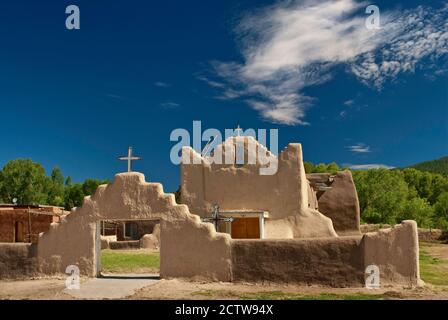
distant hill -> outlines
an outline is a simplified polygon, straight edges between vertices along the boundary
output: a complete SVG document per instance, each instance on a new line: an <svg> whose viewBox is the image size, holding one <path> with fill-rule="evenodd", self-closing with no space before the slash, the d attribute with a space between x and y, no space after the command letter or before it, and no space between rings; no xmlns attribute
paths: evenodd
<svg viewBox="0 0 448 320"><path fill-rule="evenodd" d="M446 156L436 160L422 162L408 167L413 168L414 168L421 171L425 171L435 173L439 173L444 175L448 175L448 156Z"/></svg>

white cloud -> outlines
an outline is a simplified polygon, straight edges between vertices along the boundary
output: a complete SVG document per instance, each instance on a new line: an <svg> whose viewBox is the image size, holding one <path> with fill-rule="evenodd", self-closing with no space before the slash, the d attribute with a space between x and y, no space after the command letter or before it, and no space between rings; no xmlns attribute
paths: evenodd
<svg viewBox="0 0 448 320"><path fill-rule="evenodd" d="M371 152L370 147L363 143L359 143L354 145L348 146L347 147L351 152L356 153L369 153Z"/></svg>
<svg viewBox="0 0 448 320"><path fill-rule="evenodd" d="M122 95L112 94L106 94L107 97L114 99L121 100L125 100L125 97L121 96Z"/></svg>
<svg viewBox="0 0 448 320"><path fill-rule="evenodd" d="M164 102L160 104L163 108L167 109L171 109L176 108L179 106L180 106L180 104L173 102Z"/></svg>
<svg viewBox="0 0 448 320"><path fill-rule="evenodd" d="M242 63L232 62L213 62L212 66L220 81L206 79L211 86L222 89L224 93L218 97L228 99L242 98L266 120L287 125L308 124L305 120L306 111L312 104L312 99L304 95L303 89L330 80L332 76L332 67L343 62L349 66L348 71L354 73L362 82L379 87L388 78L394 78L400 73L414 70L417 62L428 56L436 58L446 53L448 36L447 25L441 22L447 14L447 6L438 11L422 7L402 13L381 11L381 21L382 25L380 30L369 30L364 26L367 15L363 12L367 4L350 0L331 0L309 1L282 1L244 17L236 29L243 59Z"/></svg>
<svg viewBox="0 0 448 320"><path fill-rule="evenodd" d="M166 88L171 86L172 85L164 82L158 81L153 83L155 84L154 85L158 87L161 87Z"/></svg>
<svg viewBox="0 0 448 320"><path fill-rule="evenodd" d="M354 100L352 99L350 100L348 100L343 103L345 106L352 106L354 104Z"/></svg>
<svg viewBox="0 0 448 320"><path fill-rule="evenodd" d="M376 169L383 168L388 169L392 169L395 167L382 164L362 164L358 165L351 165L347 166L351 169L356 170L363 170Z"/></svg>
<svg viewBox="0 0 448 320"><path fill-rule="evenodd" d="M432 69L436 69L437 65L432 63L442 56L448 54L448 6L446 3L441 9L437 10L428 7L420 6L413 10L407 10L402 15L397 15L394 23L395 29L400 31L395 37L378 50L375 55L371 52L361 55L355 59L351 66L351 70L360 80L366 84L381 88L387 80L393 80L401 73L411 73L415 71L421 61L425 59L429 60L427 66ZM437 75L437 69L433 72Z"/></svg>

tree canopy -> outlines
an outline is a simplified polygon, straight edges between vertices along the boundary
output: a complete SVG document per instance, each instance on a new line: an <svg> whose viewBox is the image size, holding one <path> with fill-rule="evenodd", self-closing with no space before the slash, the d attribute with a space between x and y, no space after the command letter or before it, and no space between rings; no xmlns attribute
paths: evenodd
<svg viewBox="0 0 448 320"><path fill-rule="evenodd" d="M59 167L54 167L49 177L46 175L45 170L42 165L36 163L29 159L16 159L8 162L0 172L0 202L9 203L13 203L13 199L17 199L17 204L27 205L38 204L62 206L69 210L74 207L81 205L85 196L92 195L100 184L108 183L108 180L88 179L82 183L73 183L71 177L64 178Z"/></svg>

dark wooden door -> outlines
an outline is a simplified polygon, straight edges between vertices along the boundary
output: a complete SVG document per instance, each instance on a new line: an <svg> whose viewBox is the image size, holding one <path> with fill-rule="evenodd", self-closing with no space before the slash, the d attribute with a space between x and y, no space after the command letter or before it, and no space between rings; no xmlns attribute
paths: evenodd
<svg viewBox="0 0 448 320"><path fill-rule="evenodd" d="M232 224L232 238L237 239L256 239L260 238L259 219L257 218L235 218Z"/></svg>
<svg viewBox="0 0 448 320"><path fill-rule="evenodd" d="M15 242L23 242L24 240L24 236L23 223L19 221L16 221L15 224Z"/></svg>

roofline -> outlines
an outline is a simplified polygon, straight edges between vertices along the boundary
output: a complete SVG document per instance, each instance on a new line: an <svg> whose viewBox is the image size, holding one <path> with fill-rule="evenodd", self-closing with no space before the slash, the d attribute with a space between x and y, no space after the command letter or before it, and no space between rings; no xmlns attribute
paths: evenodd
<svg viewBox="0 0 448 320"><path fill-rule="evenodd" d="M57 208L63 210L64 210L64 207L48 205L30 204L11 204L1 203L0 206L0 208L12 207L15 208L37 208Z"/></svg>

